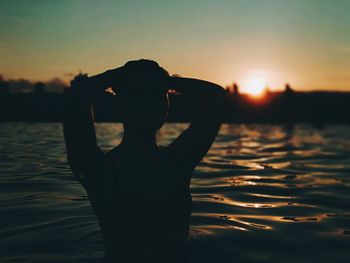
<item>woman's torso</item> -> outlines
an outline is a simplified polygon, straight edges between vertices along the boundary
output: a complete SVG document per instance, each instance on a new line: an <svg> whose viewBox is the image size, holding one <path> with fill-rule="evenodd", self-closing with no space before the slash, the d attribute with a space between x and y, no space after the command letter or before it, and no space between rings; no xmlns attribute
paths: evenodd
<svg viewBox="0 0 350 263"><path fill-rule="evenodd" d="M99 220L103 235L107 254L111 257L117 257L118 255L139 253L139 255L146 254L178 253L185 248L188 235L192 202L189 190L189 179L192 171L184 171L174 155L166 148L160 148L147 152L131 152L119 147L105 155L103 169L97 180L86 187L93 207Z"/></svg>

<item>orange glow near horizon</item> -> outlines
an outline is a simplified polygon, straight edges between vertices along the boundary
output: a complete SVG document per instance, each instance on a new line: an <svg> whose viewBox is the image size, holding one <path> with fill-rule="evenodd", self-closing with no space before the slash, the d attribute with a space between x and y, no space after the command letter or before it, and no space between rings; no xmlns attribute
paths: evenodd
<svg viewBox="0 0 350 263"><path fill-rule="evenodd" d="M262 78L252 77L246 81L242 87L242 93L245 93L255 98L260 98L263 94L265 90L266 84L265 80Z"/></svg>
<svg viewBox="0 0 350 263"><path fill-rule="evenodd" d="M350 35L347 30L350 26L350 1L329 1L325 0L311 1L276 1L203 1L200 5L195 1L184 1L180 4L176 1L123 1L106 1L96 8L94 1L49 1L15 1L2 1L0 21L0 78L7 80L15 80L24 79L33 82L52 82L52 89L57 89L58 82L68 85L70 80L80 71L91 76L123 65L128 61L144 58L156 61L170 73L209 81L223 86L230 85L234 82L238 84L241 92L257 96L262 93L261 84L245 85L253 78L262 78L272 91L283 90L285 83L290 83L295 91L327 90L332 91L350 91L349 69L350 65Z"/></svg>

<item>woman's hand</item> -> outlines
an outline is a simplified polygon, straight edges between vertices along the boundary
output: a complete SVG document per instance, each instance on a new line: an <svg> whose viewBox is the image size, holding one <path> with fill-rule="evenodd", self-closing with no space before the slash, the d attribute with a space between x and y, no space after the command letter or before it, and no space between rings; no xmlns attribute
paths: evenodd
<svg viewBox="0 0 350 263"><path fill-rule="evenodd" d="M144 92L156 90L164 90L165 93L169 87L169 80L170 80L168 72L159 66L157 62L149 60L141 59L142 60L130 61L123 66L118 68L108 70L100 74L89 77L85 75L80 76L72 82L72 93L76 93L76 97L91 104L96 97L110 87L112 88L115 93L119 94L132 92L130 93Z"/></svg>
<svg viewBox="0 0 350 263"><path fill-rule="evenodd" d="M121 81L123 72L123 67L114 69L105 71L106 72L89 77L86 75L81 75L74 79L71 86L72 90L72 94L75 100L78 100L85 103L92 103L95 98L99 95L103 93L104 91L110 87L115 88L121 85Z"/></svg>

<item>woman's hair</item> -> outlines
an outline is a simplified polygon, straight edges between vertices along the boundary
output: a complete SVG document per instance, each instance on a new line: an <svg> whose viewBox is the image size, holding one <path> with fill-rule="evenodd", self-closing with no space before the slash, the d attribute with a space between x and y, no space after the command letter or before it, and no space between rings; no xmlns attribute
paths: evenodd
<svg viewBox="0 0 350 263"><path fill-rule="evenodd" d="M168 90L169 74L164 68L160 67L158 63L152 60L140 59L141 60L129 61L123 66L123 85L117 88L120 94L139 92L147 93L148 90L151 91L157 90L166 92Z"/></svg>
<svg viewBox="0 0 350 263"><path fill-rule="evenodd" d="M123 84L117 91L117 96L119 95L122 107L122 115L124 126L141 132L146 130L151 131L155 131L159 129L166 120L169 102L167 93L169 88L169 75L166 70L159 66L157 62L150 60L140 59L142 60L130 61L123 66L124 73L123 80Z"/></svg>
<svg viewBox="0 0 350 263"><path fill-rule="evenodd" d="M169 73L163 68L159 66L159 65L156 61L144 59L140 59L140 60L129 61L122 67L124 67L126 71L138 72L139 73L146 72L150 73L151 72L155 73L155 72L166 77L169 77Z"/></svg>

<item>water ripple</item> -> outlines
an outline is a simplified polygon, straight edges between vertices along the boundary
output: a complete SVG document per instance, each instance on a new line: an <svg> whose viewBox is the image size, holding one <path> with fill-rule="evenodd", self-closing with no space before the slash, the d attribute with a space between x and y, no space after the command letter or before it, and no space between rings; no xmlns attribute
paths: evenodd
<svg viewBox="0 0 350 263"><path fill-rule="evenodd" d="M212 148L194 172L191 188L193 199L193 213L191 221L191 243L195 262L348 262L350 257L350 126L329 126L319 129L306 125L298 125L290 129L280 125L223 125ZM0 127L0 215L0 262L98 262L104 252L99 227L85 192L72 176L67 165L61 123L44 124L2 123ZM123 134L121 124L97 124L97 134L101 148L108 150L119 144ZM187 124L167 124L158 134L159 141L166 145L186 128Z"/></svg>

